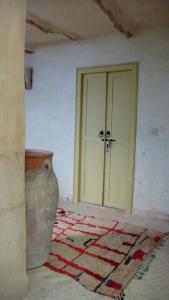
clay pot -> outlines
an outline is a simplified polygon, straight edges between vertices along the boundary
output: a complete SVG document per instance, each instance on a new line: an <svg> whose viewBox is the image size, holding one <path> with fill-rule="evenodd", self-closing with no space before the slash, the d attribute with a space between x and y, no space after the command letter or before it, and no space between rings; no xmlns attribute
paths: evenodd
<svg viewBox="0 0 169 300"><path fill-rule="evenodd" d="M42 265L43 263L47 261L49 254L49 247L51 239L54 219L56 211L58 205L59 195L59 191L57 178L53 172L52 163L52 159L53 153L48 151L34 150L26 150L25 157L25 166L26 172L25 176L26 186L26 219L27 241L27 269L28 269Z"/></svg>

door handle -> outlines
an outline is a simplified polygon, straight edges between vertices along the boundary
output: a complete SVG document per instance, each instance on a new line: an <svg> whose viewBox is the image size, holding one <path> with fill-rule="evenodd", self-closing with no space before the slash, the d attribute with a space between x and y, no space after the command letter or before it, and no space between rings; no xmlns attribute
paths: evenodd
<svg viewBox="0 0 169 300"><path fill-rule="evenodd" d="M99 135L99 136L101 139L104 135L104 131L102 130L100 130Z"/></svg>
<svg viewBox="0 0 169 300"><path fill-rule="evenodd" d="M108 142L110 140L107 138L103 138L102 140L104 143L104 141Z"/></svg>
<svg viewBox="0 0 169 300"><path fill-rule="evenodd" d="M103 138L102 141L111 142L116 142L116 140L115 139L107 138Z"/></svg>
<svg viewBox="0 0 169 300"><path fill-rule="evenodd" d="M102 129L99 133L99 137L101 138L104 143L105 141L105 146L106 152L109 152L110 147L111 149L112 142L116 142L116 140L111 138L111 134L110 130L106 130L105 135L104 137L104 132Z"/></svg>
<svg viewBox="0 0 169 300"><path fill-rule="evenodd" d="M116 142L116 140L111 138L106 138L101 140L107 142L105 144L105 148L106 152L109 152L110 147L111 149L112 142Z"/></svg>
<svg viewBox="0 0 169 300"><path fill-rule="evenodd" d="M110 130L106 130L106 137L109 138L110 138L111 134Z"/></svg>

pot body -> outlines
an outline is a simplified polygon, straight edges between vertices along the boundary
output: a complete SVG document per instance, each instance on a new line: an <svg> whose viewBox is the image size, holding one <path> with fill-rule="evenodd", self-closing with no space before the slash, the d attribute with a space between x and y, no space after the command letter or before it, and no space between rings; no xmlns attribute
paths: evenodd
<svg viewBox="0 0 169 300"><path fill-rule="evenodd" d="M57 178L54 173L52 166L52 159L53 153L48 151L32 150L26 150L25 159L25 167L26 171L25 176L26 184L26 220L27 242L27 269L28 269L42 265L43 263L47 261L49 254L49 247L52 235L54 219L58 205L59 195L59 191Z"/></svg>

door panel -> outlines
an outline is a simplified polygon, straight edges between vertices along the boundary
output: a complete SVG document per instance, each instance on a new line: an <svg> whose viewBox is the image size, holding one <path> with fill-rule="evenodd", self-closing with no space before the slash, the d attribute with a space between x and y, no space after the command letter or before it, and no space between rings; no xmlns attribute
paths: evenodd
<svg viewBox="0 0 169 300"><path fill-rule="evenodd" d="M107 118L106 129L110 130L112 139L117 140L114 142L112 142L108 152L106 152L105 161L105 173L104 196L104 205L122 209L126 209L127 198L128 194L127 192L128 184L128 163L129 153L130 131L130 112L131 94L132 88L131 71L125 71L123 72L114 72L108 74L108 84L107 107Z"/></svg>
<svg viewBox="0 0 169 300"><path fill-rule="evenodd" d="M83 109L82 118L82 141L81 164L80 197L81 201L102 205L103 191L104 162L104 144L102 140L99 136L99 131L104 130L105 126L106 102L106 73L98 73L94 74L85 74L83 77L83 93L82 97L83 101L82 111Z"/></svg>

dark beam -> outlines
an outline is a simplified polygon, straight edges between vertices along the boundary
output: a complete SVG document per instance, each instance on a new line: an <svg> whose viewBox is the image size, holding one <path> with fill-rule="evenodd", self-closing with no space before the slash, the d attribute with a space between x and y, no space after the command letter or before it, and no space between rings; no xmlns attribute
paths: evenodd
<svg viewBox="0 0 169 300"><path fill-rule="evenodd" d="M68 32L57 27L44 21L39 18L34 16L35 17L27 18L25 23L31 26L36 28L42 32L48 34L54 34L58 35L59 34L64 36L68 39L74 41L79 40L80 38L78 35Z"/></svg>
<svg viewBox="0 0 169 300"><path fill-rule="evenodd" d="M101 1L102 0L92 0L98 10L111 22L116 30L124 35L128 38L132 37L133 35L133 33L132 32L127 30L124 26L118 19L116 15L119 15L119 10L115 2L112 2L113 12L106 8Z"/></svg>
<svg viewBox="0 0 169 300"><path fill-rule="evenodd" d="M33 54L34 52L30 50L25 50L25 53L28 54Z"/></svg>

